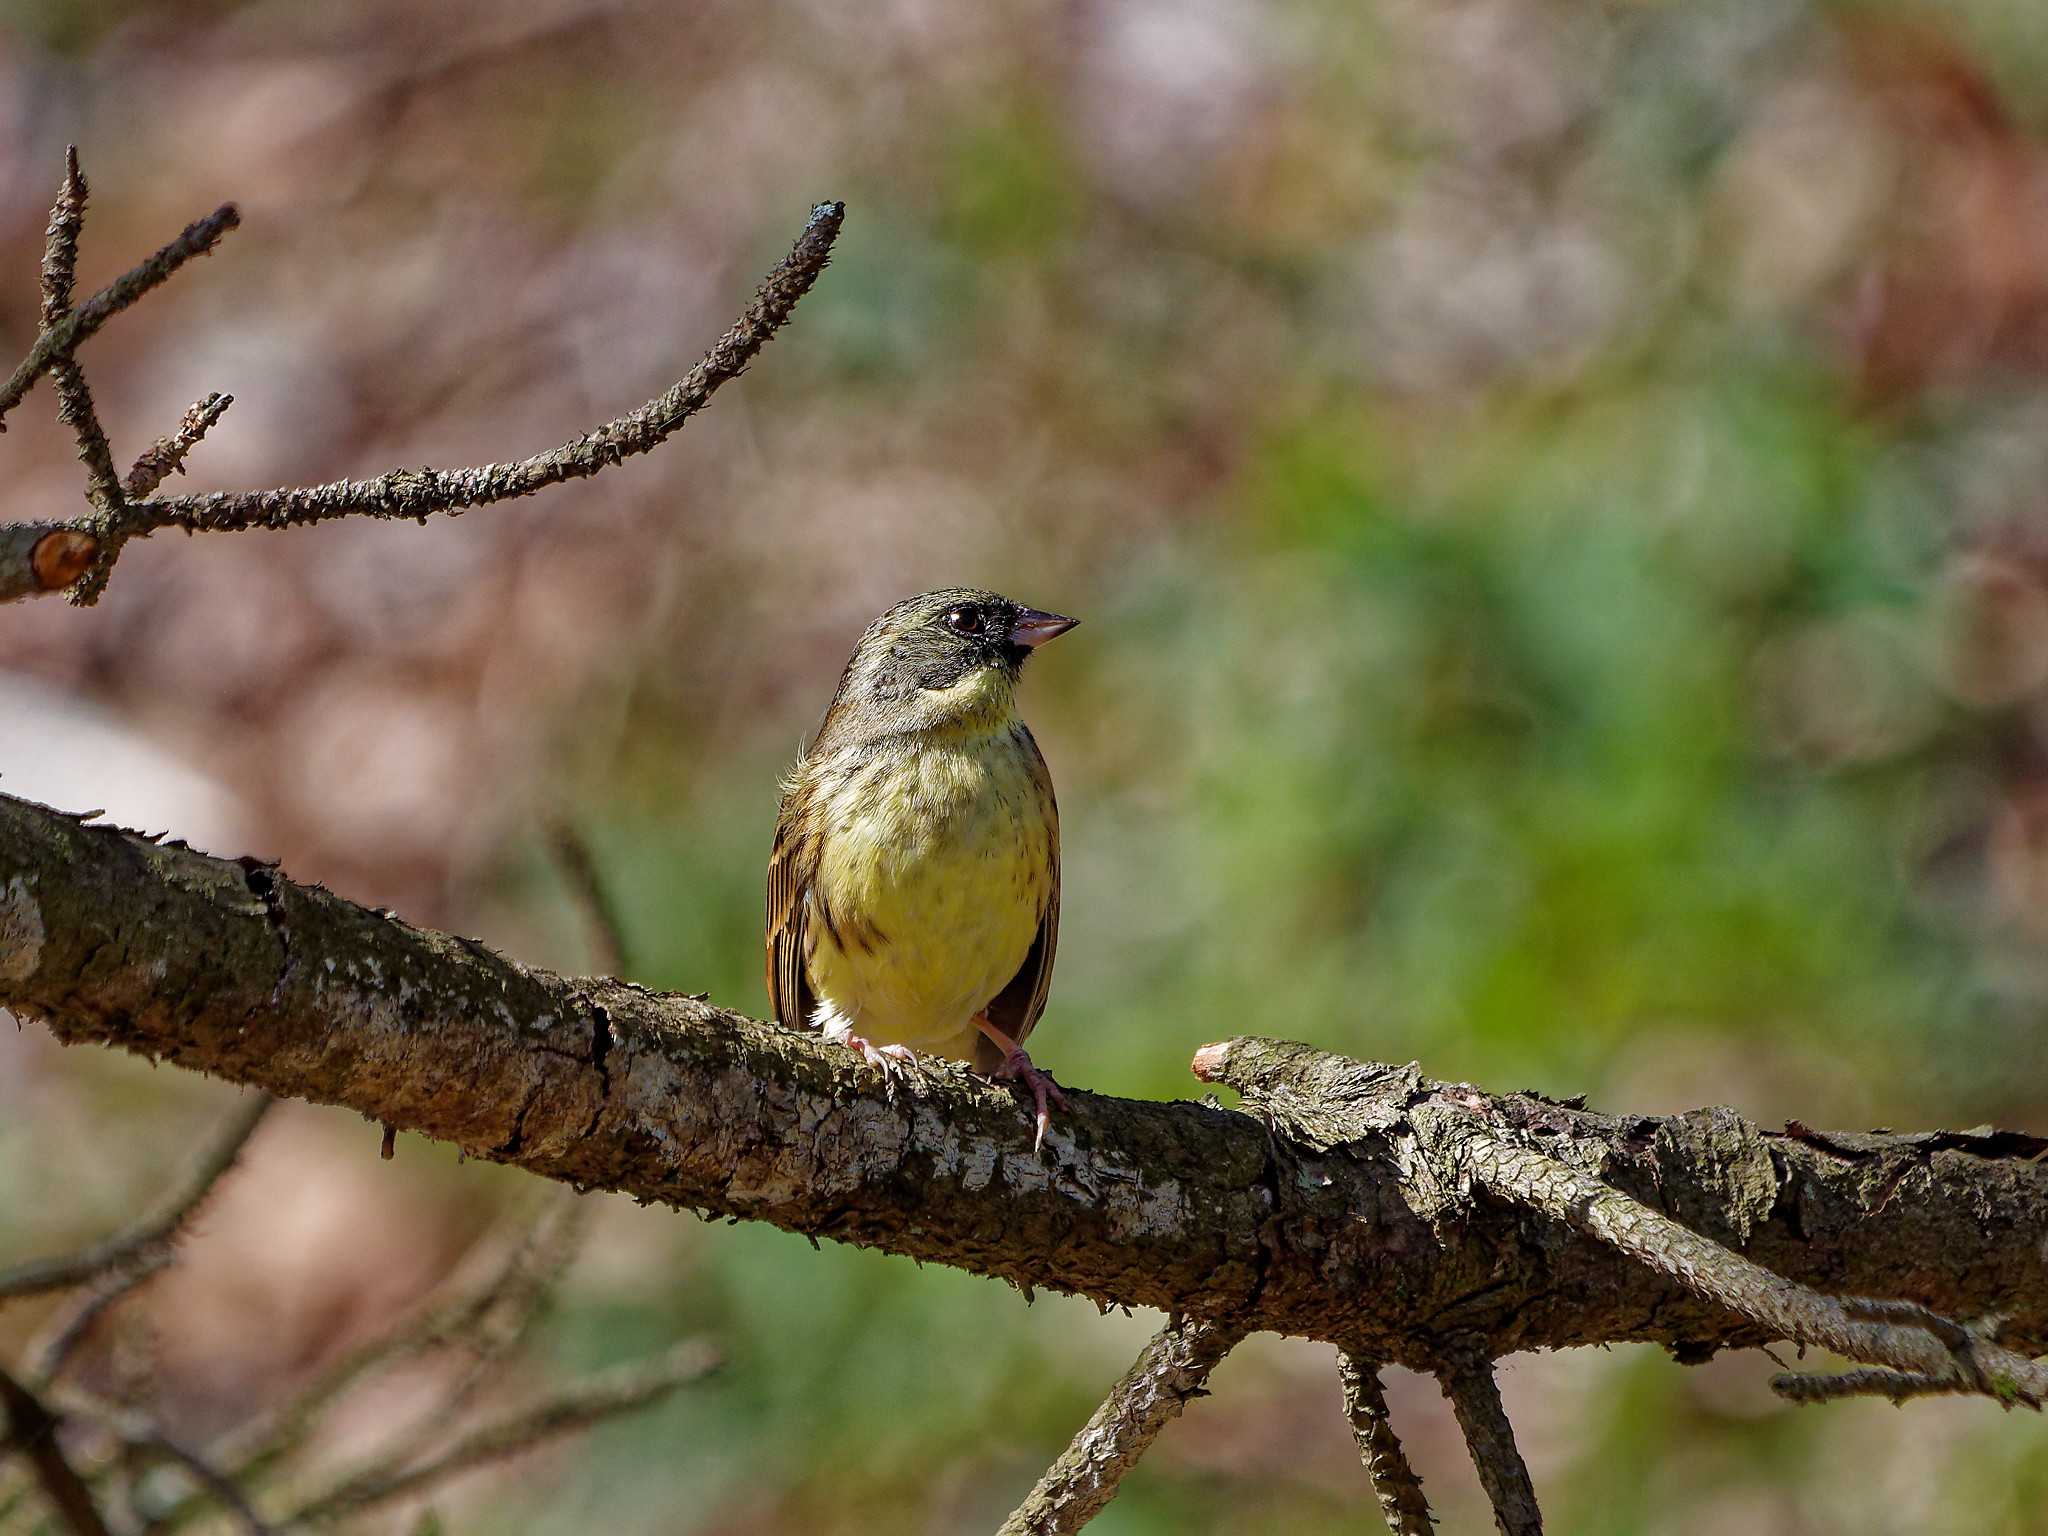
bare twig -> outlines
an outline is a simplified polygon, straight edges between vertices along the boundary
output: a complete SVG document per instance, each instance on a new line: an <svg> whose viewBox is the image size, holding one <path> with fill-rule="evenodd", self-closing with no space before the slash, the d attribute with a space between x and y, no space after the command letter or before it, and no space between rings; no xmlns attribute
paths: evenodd
<svg viewBox="0 0 2048 1536"><path fill-rule="evenodd" d="M87 497L110 527L125 511L126 501L103 426L100 421L83 370L68 351L53 358L52 369L59 398L59 419L72 429L87 471ZM71 301L79 236L89 191L80 169L76 145L66 150L64 177L46 229L46 245L42 268L42 326L46 331L62 322Z"/></svg>
<svg viewBox="0 0 2048 1536"><path fill-rule="evenodd" d="M553 825L551 841L558 865L583 916L590 937L596 974L616 976L624 971L627 949L621 916L601 875L586 840L566 818Z"/></svg>
<svg viewBox="0 0 2048 1536"><path fill-rule="evenodd" d="M1492 1365L1481 1355L1460 1355L1446 1361L1438 1371L1439 1382L1451 1405L1493 1509L1496 1526L1503 1536L1542 1536L1542 1519L1527 1467L1515 1443L1512 1426L1501 1402Z"/></svg>
<svg viewBox="0 0 2048 1536"><path fill-rule="evenodd" d="M29 1262L0 1272L0 1298L27 1296L65 1289L112 1274L141 1267L169 1243L232 1166L271 1105L270 1097L259 1094L244 1104L187 1175L154 1212L112 1236L77 1253Z"/></svg>
<svg viewBox="0 0 2048 1536"><path fill-rule="evenodd" d="M843 203L817 204L788 255L764 279L751 303L696 367L667 391L638 408L556 448L508 464L496 463L455 470L399 469L370 480L237 493L219 492L158 500L140 505L152 528L176 527L195 532L302 526L353 515L415 519L530 495L549 486L588 476L659 445L709 400L721 385L738 376L781 327L825 267L843 221Z"/></svg>
<svg viewBox="0 0 2048 1536"><path fill-rule="evenodd" d="M28 1389L7 1372L0 1369L0 1407L5 1413L5 1438L0 1438L0 1450L15 1450L29 1462L46 1499L73 1536L111 1536L87 1486L67 1460L57 1438L59 1419Z"/></svg>
<svg viewBox="0 0 2048 1536"><path fill-rule="evenodd" d="M741 316L688 375L648 403L560 446L511 463L491 463L457 470L397 469L370 480L118 502L124 493L108 462L105 478L92 461L97 511L95 518L0 528L0 602L65 589L52 578L84 568L69 581L74 601L92 602L126 541L172 527L192 532L300 526L355 515L417 519L526 496L571 479L584 478L661 444L757 355L785 322L826 265L843 220L843 203L817 204L787 257L770 272ZM94 329L236 223L235 210L228 206L94 298L45 327L32 351L0 393L1 417L42 373L62 361ZM166 444L165 461L189 448L210 421L187 432L204 403ZM137 483L161 478L154 449L135 466ZM72 541L46 547L44 541L60 533Z"/></svg>
<svg viewBox="0 0 2048 1536"><path fill-rule="evenodd" d="M1346 1414L1391 1536L1429 1536L1435 1521L1417 1476L1393 1428L1378 1365L1340 1348L1337 1358Z"/></svg>
<svg viewBox="0 0 2048 1536"><path fill-rule="evenodd" d="M64 178L46 230L46 244L42 267L41 325L47 328L57 324L70 306L83 213L89 191L80 169L76 145L66 148Z"/></svg>
<svg viewBox="0 0 2048 1536"><path fill-rule="evenodd" d="M109 1272L79 1302L59 1314L40 1339L31 1345L25 1357L33 1362L34 1380L38 1386L52 1382L62 1373L76 1348L86 1340L99 1319L157 1274L170 1266L173 1257L168 1245L148 1251L132 1265Z"/></svg>
<svg viewBox="0 0 2048 1536"><path fill-rule="evenodd" d="M138 499L150 495L168 476L181 470L184 460L234 401L232 396L214 391L188 409L173 434L159 438L137 458L126 479L124 488L129 497Z"/></svg>
<svg viewBox="0 0 2048 1536"><path fill-rule="evenodd" d="M116 1439L128 1451L146 1460L152 1458L172 1461L185 1468L215 1502L235 1516L247 1536L270 1536L270 1530L238 1483L205 1456L196 1451L148 1417L84 1394L69 1393L60 1401L64 1418L92 1423Z"/></svg>
<svg viewBox="0 0 2048 1536"><path fill-rule="evenodd" d="M572 1255L582 1220L581 1208L564 1202L544 1216L522 1242L512 1246L476 1286L425 1310L400 1327L343 1355L287 1404L235 1433L219 1455L233 1477L247 1484L266 1477L302 1448L323 1414L342 1397L377 1371L433 1351L472 1341L478 1353L476 1365L444 1400L436 1428L448 1422L488 1365L500 1359L524 1337L547 1290ZM483 1333L493 1316L503 1313L517 1320L504 1328L508 1338ZM414 1450L430 1442L424 1433L415 1433L405 1442ZM173 1525L191 1510L182 1504L171 1515Z"/></svg>
<svg viewBox="0 0 2048 1536"><path fill-rule="evenodd" d="M530 1335L560 1279L579 1251L591 1208L571 1192L558 1192L517 1249L499 1284L477 1309L465 1339L474 1356L467 1370L449 1388L421 1422L414 1437L414 1444L428 1444L444 1425L454 1424L457 1414Z"/></svg>
<svg viewBox="0 0 2048 1536"><path fill-rule="evenodd" d="M384 1459L364 1467L306 1501L281 1523L288 1527L331 1523L425 1491L469 1470L522 1453L547 1441L649 1405L710 1373L721 1363L716 1352L700 1341L681 1344L656 1360L613 1368L580 1381L527 1411L479 1427L436 1456L412 1466Z"/></svg>
<svg viewBox="0 0 2048 1536"><path fill-rule="evenodd" d="M1079 1530L1114 1498L1124 1478L1168 1422L1180 1415L1189 1399L1205 1395L1205 1383L1212 1369L1243 1338L1243 1330L1230 1324L1173 1320L1153 1338L1089 1420L1000 1529L999 1536L1053 1536Z"/></svg>
<svg viewBox="0 0 2048 1536"><path fill-rule="evenodd" d="M158 286L194 257L208 253L226 233L239 226L239 213L230 203L192 224L160 250L42 330L28 354L0 388L0 420L18 404L31 386L62 357L68 357L108 320Z"/></svg>
<svg viewBox="0 0 2048 1536"><path fill-rule="evenodd" d="M1921 1396L1972 1394L1974 1390L1953 1377L1939 1377L1898 1372L1876 1368L1861 1368L1835 1374L1809 1374L1787 1373L1773 1377L1770 1384L1774 1391L1789 1401L1803 1405L1823 1403L1854 1396L1879 1396L1898 1404Z"/></svg>

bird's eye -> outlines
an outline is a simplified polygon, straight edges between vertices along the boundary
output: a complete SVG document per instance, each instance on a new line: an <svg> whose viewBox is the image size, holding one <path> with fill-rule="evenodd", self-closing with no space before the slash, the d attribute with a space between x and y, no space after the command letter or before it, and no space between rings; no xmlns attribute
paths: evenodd
<svg viewBox="0 0 2048 1536"><path fill-rule="evenodd" d="M943 622L956 633L966 635L975 633L979 626L981 615L977 609L970 607L955 607L947 611L943 616Z"/></svg>

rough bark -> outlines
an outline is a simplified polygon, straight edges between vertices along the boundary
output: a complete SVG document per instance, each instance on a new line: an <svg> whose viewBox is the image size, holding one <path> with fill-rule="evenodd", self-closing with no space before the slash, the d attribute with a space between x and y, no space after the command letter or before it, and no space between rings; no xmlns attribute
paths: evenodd
<svg viewBox="0 0 2048 1536"><path fill-rule="evenodd" d="M0 796L0 1006L45 1022L60 1039L119 1047L285 1095L336 1104L548 1177L939 1262L1015 1282L1338 1342L1363 1357L1432 1370L1449 1342L1489 1358L1522 1349L1647 1339L1689 1360L1774 1334L1539 1210L1432 1181L1441 1126L1412 1111L1456 1098L1463 1120L1539 1138L1550 1153L1787 1277L1832 1292L1906 1297L1957 1314L2004 1313L2003 1341L2037 1351L2048 1331L2048 1141L2012 1133L1840 1134L1760 1131L1724 1109L1666 1118L1604 1116L1537 1097L1446 1090L1409 1068L1377 1067L1256 1038L1205 1051L1266 1119L1200 1104L1125 1101L1077 1092L1037 1158L1030 1112L1009 1092L942 1065L899 1092L844 1049L687 998L523 967L472 941L424 931L252 862L217 859Z"/></svg>
<svg viewBox="0 0 2048 1536"><path fill-rule="evenodd" d="M1345 1412L1390 1536L1431 1536L1435 1521L1420 1482L1392 1425L1386 1396L1376 1364L1340 1349L1337 1365Z"/></svg>

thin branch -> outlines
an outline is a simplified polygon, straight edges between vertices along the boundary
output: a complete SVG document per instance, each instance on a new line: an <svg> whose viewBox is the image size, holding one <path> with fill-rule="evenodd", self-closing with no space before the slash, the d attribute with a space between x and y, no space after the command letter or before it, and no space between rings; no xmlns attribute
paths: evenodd
<svg viewBox="0 0 2048 1536"><path fill-rule="evenodd" d="M1167 1423L1180 1415L1189 1399L1205 1395L1205 1384L1211 1371L1245 1335L1235 1324L1173 1320L1153 1338L1089 1420L1000 1529L999 1536L1060 1536L1080 1529L1114 1498L1123 1480Z"/></svg>
<svg viewBox="0 0 2048 1536"><path fill-rule="evenodd" d="M48 1502L73 1536L111 1536L87 1486L67 1460L57 1437L59 1420L34 1394L7 1372L0 1369L0 1410L4 1410L6 1434L0 1438L0 1450L15 1450L28 1461Z"/></svg>
<svg viewBox="0 0 2048 1536"><path fill-rule="evenodd" d="M88 190L80 169L76 145L66 148L64 177L46 229L46 244L41 273L41 327L48 328L60 323L71 303L78 245Z"/></svg>
<svg viewBox="0 0 2048 1536"><path fill-rule="evenodd" d="M475 1321L463 1340L474 1354L469 1367L440 1398L418 1426L414 1443L425 1444L443 1427L453 1423L460 1411L531 1334L561 1278L580 1250L592 1207L571 1192L558 1193L516 1250L503 1282L475 1313Z"/></svg>
<svg viewBox="0 0 2048 1536"><path fill-rule="evenodd" d="M135 1263L104 1275L80 1302L57 1315L40 1340L30 1345L26 1358L34 1362L34 1381L39 1387L57 1379L100 1319L109 1310L123 1302L150 1279L170 1267L174 1257L168 1245L144 1253Z"/></svg>
<svg viewBox="0 0 2048 1536"><path fill-rule="evenodd" d="M598 974L617 976L623 972L628 951L622 917L597 867L593 854L578 830L566 819L555 822L550 840L560 870L584 918L591 939L595 968Z"/></svg>
<svg viewBox="0 0 2048 1536"><path fill-rule="evenodd" d="M0 602L59 590L28 568L27 557L36 541L61 530L97 538L73 599L90 603L102 587L123 544L169 527L194 532L301 526L356 515L416 520L534 494L552 485L590 476L659 445L707 403L720 386L738 376L782 326L827 264L844 217L843 203L818 203L789 253L764 279L750 304L695 368L669 389L641 407L557 447L511 463L492 463L455 470L396 469L374 479L246 492L220 492L128 502L117 517L104 513L98 520L16 525L11 543L0 529ZM164 265L165 252L45 331L0 397L0 415L12 406L35 378L113 312L147 289L121 286ZM230 206L214 217L232 227L235 212ZM205 230L196 224L185 237L189 243Z"/></svg>
<svg viewBox="0 0 2048 1536"><path fill-rule="evenodd" d="M111 318L161 284L194 257L208 253L226 233L239 226L239 214L233 204L227 204L187 227L178 237L66 314L57 323L44 327L26 357L0 388L0 423L58 358L69 356Z"/></svg>
<svg viewBox="0 0 2048 1536"><path fill-rule="evenodd" d="M412 1466L382 1460L360 1469L305 1502L281 1523L287 1526L331 1523L428 1490L463 1473L519 1454L551 1440L652 1404L711 1373L721 1362L717 1352L699 1341L682 1343L655 1361L630 1364L594 1374L524 1412L479 1427L436 1456Z"/></svg>
<svg viewBox="0 0 2048 1536"><path fill-rule="evenodd" d="M78 456L87 469L87 496L108 527L113 527L125 510L126 499L113 462L112 453L81 366L68 351L53 358L52 369L59 401L59 420L72 429L78 445ZM67 146L64 177L46 229L46 245L42 268L42 325L45 331L61 323L71 302L79 238L88 191L75 146Z"/></svg>
<svg viewBox="0 0 2048 1536"><path fill-rule="evenodd" d="M233 1434L220 1456L234 1478L247 1483L269 1476L277 1466L299 1451L328 1408L374 1373L425 1354L475 1340L494 1313L508 1310L519 1319L509 1339L488 1338L478 1346L479 1362L498 1359L523 1337L547 1288L573 1253L574 1237L580 1232L581 1208L557 1205L473 1287L427 1308L399 1327L344 1354L285 1405ZM450 1412L440 1422L448 1423L462 1399L453 1394L443 1402ZM189 1512L182 1504L172 1512L172 1524ZM407 1442L415 1449L426 1442L417 1433Z"/></svg>
<svg viewBox="0 0 2048 1536"><path fill-rule="evenodd" d="M1337 1357L1346 1415L1391 1536L1429 1536L1435 1522L1418 1476L1409 1461L1392 1424L1378 1365L1341 1348Z"/></svg>
<svg viewBox="0 0 2048 1536"><path fill-rule="evenodd" d="M212 392L189 408L173 434L159 438L137 458L126 479L124 489L130 498L140 499L148 496L170 475L182 469L183 461L233 402L233 395Z"/></svg>
<svg viewBox="0 0 2048 1536"><path fill-rule="evenodd" d="M1493 1367L1482 1355L1467 1355L1448 1360L1438 1371L1440 1385L1451 1405L1494 1513L1495 1523L1502 1536L1541 1536L1543 1525L1533 1486L1500 1398Z"/></svg>
<svg viewBox="0 0 2048 1536"><path fill-rule="evenodd" d="M212 1461L166 1431L148 1417L87 1395L68 1393L61 1401L63 1417L95 1424L128 1450L145 1458L167 1459L183 1467L211 1498L235 1517L247 1536L270 1536L271 1527L263 1520L237 1482Z"/></svg>
<svg viewBox="0 0 2048 1536"><path fill-rule="evenodd" d="M1823 1403L1856 1396L1877 1396L1901 1404L1913 1398L1942 1395L1974 1395L1974 1390L1952 1376L1917 1375L1878 1368L1861 1368L1835 1374L1810 1374L1784 1373L1771 1378L1771 1389L1789 1401L1803 1405Z"/></svg>
<svg viewBox="0 0 2048 1536"><path fill-rule="evenodd" d="M154 1255L167 1246L231 1168L273 1102L267 1095L257 1095L240 1107L225 1129L154 1212L114 1235L77 1253L24 1263L0 1273L0 1298L22 1297L61 1290L145 1265Z"/></svg>
<svg viewBox="0 0 2048 1536"><path fill-rule="evenodd" d="M195 532L302 526L353 515L416 519L531 495L549 486L594 475L628 457L652 450L703 407L720 386L738 375L778 331L824 269L843 222L843 203L816 204L788 255L769 272L746 309L697 366L664 393L636 409L562 445L509 464L495 463L454 470L398 469L371 480L236 493L218 492L152 501L138 506L152 528L175 527Z"/></svg>

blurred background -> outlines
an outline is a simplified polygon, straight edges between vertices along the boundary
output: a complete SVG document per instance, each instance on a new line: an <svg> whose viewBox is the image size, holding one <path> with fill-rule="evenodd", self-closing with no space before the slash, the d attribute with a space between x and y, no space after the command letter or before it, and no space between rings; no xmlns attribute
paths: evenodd
<svg viewBox="0 0 2048 1536"><path fill-rule="evenodd" d="M627 975L760 1012L759 909L776 780L868 619L910 591L969 581L1088 621L1034 665L1023 700L1059 783L1067 849L1061 968L1034 1051L1063 1081L1121 1095L1186 1096L1198 1044L1249 1030L1645 1113L1712 1103L1818 1125L2048 1127L2048 16L2033 0L1897 3L1123 0L1038 4L137 4L0 6L0 338L12 356L33 339L41 232L69 140L92 181L81 287L97 286L224 199L244 227L84 353L122 464L209 389L237 400L172 490L265 485L521 456L643 402L694 364L822 197L850 204L834 264L762 360L665 448L596 479L454 520L151 542L128 551L101 605L0 608L0 788L183 836L566 970L594 962L547 827L574 825L626 912ZM449 1531L981 1531L1006 1513L1157 1324L875 1256L589 1197L590 1234L520 1371L528 1389L701 1334L731 1363L662 1408L453 1486L435 1502ZM2048 1530L2048 1433L1978 1402L1785 1408L1759 1355L1685 1371L1651 1350L1516 1359L1503 1384L1555 1529L1581 1533ZM351 1115L291 1105L269 1121L173 1275L140 1298L157 1403L192 1426L226 1426L380 1330L533 1210L533 1184L406 1137L393 1164ZM0 1031L0 1256L76 1244L138 1212L235 1103L223 1086L52 1042L36 1027ZM1371 1509L1325 1350L1265 1339L1236 1353L1095 1527L1111 1533L1364 1530ZM8 516L82 511L82 478L45 385L0 442ZM1432 1383L1396 1375L1394 1410L1450 1532L1487 1525L1462 1446ZM399 1381L328 1426L338 1457L425 1389ZM0 1312L0 1349L37 1320Z"/></svg>

